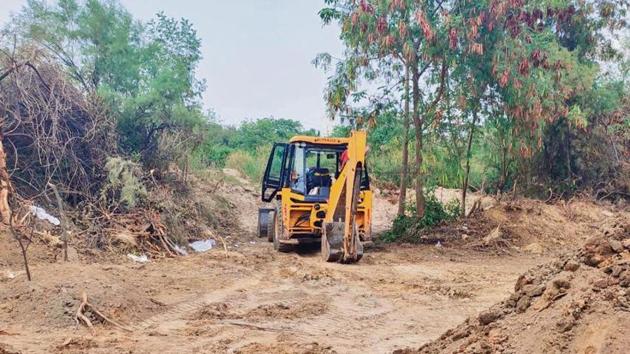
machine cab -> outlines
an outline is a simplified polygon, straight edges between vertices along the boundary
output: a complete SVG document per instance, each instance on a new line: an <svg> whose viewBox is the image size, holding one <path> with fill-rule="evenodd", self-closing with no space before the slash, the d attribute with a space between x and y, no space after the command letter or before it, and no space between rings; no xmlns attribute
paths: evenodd
<svg viewBox="0 0 630 354"><path fill-rule="evenodd" d="M313 203L326 203L330 193L330 188L339 175L347 158L347 139L341 138L326 138L297 136L292 139L289 144L281 143L276 143L273 148L266 167L262 185L262 199L266 202L272 201L279 191L285 188L290 189L291 193L300 196L301 201ZM369 189L369 177L365 168L362 178L362 189Z"/></svg>

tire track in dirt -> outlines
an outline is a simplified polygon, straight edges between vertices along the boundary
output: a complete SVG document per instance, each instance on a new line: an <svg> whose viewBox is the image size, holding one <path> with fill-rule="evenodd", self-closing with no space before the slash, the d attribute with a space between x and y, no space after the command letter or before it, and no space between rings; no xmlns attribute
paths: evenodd
<svg viewBox="0 0 630 354"><path fill-rule="evenodd" d="M240 279L237 283L217 290L206 294L196 299L192 299L181 302L165 312L159 314L148 318L129 327L134 331L145 331L151 329L155 329L161 325L165 325L184 318L198 310L213 303L226 299L229 295L242 289L252 288L258 284L262 278L259 274L247 279Z"/></svg>

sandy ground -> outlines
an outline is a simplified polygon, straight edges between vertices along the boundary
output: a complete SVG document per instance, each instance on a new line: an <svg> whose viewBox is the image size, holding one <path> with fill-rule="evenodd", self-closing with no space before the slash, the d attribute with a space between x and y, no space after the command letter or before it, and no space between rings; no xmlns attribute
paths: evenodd
<svg viewBox="0 0 630 354"><path fill-rule="evenodd" d="M248 207L238 209L244 232L227 252L218 247L205 253L172 259L154 260L146 264L135 263L122 256L103 257L96 263L83 256L74 262L64 263L54 261L54 255L45 252L45 246L34 245L33 267L34 281L29 284L20 270L19 255L6 234L0 238L0 254L5 257L0 263L0 353L317 353L385 353L402 348L417 347L439 337L443 332L509 296L518 276L533 266L547 262L552 255L516 251L498 255L465 247L425 245L383 245L370 249L358 265L322 263L317 249L302 249L286 254L275 253L270 244L253 236L256 201L248 195L257 193L249 186L239 187L242 193L229 193L247 201L231 201ZM125 328L118 328L95 319L94 333L82 325L76 326L74 318L84 290L90 302L109 317L122 323ZM377 194L374 218L375 230L382 231L391 225L396 206ZM534 214L527 209L519 213L525 216Z"/></svg>

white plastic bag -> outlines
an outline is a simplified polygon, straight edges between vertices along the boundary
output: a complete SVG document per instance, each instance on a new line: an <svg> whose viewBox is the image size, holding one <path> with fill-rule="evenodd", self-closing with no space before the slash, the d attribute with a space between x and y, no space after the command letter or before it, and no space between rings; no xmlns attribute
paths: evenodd
<svg viewBox="0 0 630 354"><path fill-rule="evenodd" d="M38 219L47 221L56 226L60 226L60 220L57 218L47 213L45 209L35 206L30 206L30 212L38 218Z"/></svg>
<svg viewBox="0 0 630 354"><path fill-rule="evenodd" d="M208 239L206 240L196 241L188 245L196 252L203 252L207 251L211 249L216 245L216 241L213 239Z"/></svg>
<svg viewBox="0 0 630 354"><path fill-rule="evenodd" d="M138 256L131 254L127 254L127 257L136 262L141 263L145 263L149 262L149 260L146 254L141 254L143 255Z"/></svg>

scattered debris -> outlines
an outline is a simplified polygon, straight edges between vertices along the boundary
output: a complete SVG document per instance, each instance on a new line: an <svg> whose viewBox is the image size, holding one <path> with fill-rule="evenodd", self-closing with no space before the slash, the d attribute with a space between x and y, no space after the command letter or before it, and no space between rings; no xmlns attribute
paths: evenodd
<svg viewBox="0 0 630 354"><path fill-rule="evenodd" d="M173 248L173 250L177 253L182 256L187 256L188 254L188 252L184 249L178 245L176 243Z"/></svg>
<svg viewBox="0 0 630 354"><path fill-rule="evenodd" d="M489 245L498 240L502 238L502 234L501 230L500 225L499 225L482 240L485 245Z"/></svg>
<svg viewBox="0 0 630 354"><path fill-rule="evenodd" d="M38 219L46 221L58 227L61 223L59 219L51 215L44 209L40 207L35 206L31 206L30 208L30 212L38 218Z"/></svg>
<svg viewBox="0 0 630 354"><path fill-rule="evenodd" d="M81 295L81 303L78 308L75 316L75 320L77 327L82 321L92 332L92 334L96 334L92 323L90 319L84 314L88 310L98 317L104 321L111 324L120 329L131 332L132 330L121 324L111 319L110 319L97 309L95 306L88 302L88 298L86 293L84 290Z"/></svg>
<svg viewBox="0 0 630 354"><path fill-rule="evenodd" d="M205 239L207 240L202 240L193 242L188 245L196 252L205 252L211 249L216 245L216 241L213 239Z"/></svg>
<svg viewBox="0 0 630 354"><path fill-rule="evenodd" d="M139 256L132 254L127 254L127 257L136 262L141 263L145 263L149 262L148 256L145 254L143 254Z"/></svg>

